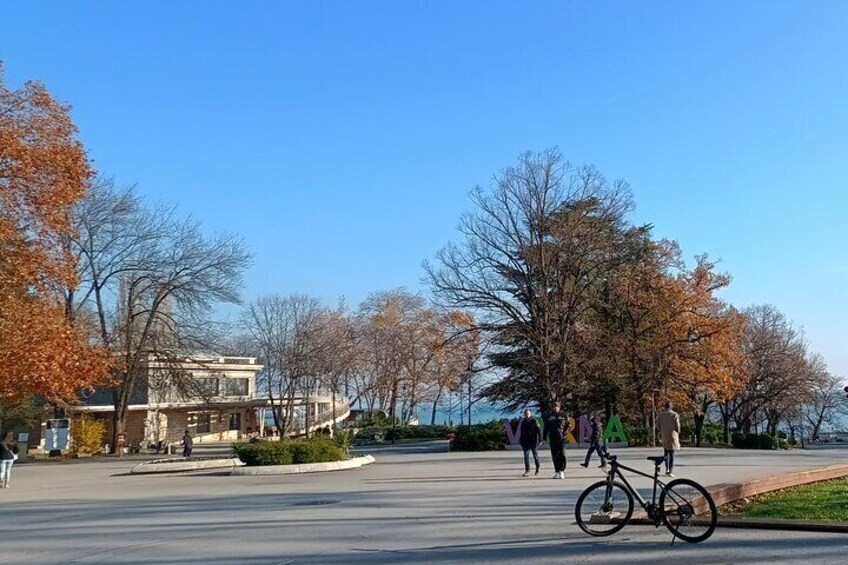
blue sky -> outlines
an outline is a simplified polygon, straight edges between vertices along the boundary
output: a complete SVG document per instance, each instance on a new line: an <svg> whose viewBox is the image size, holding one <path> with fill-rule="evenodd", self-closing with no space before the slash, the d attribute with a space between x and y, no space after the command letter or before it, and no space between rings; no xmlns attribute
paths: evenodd
<svg viewBox="0 0 848 565"><path fill-rule="evenodd" d="M638 205L633 221L654 223L658 235L678 239L689 256L705 252L720 259L735 281L725 296L738 305L773 303L805 329L814 348L824 354L832 370L848 376L844 326L848 316L848 181L848 2L713 2L699 8L678 3L454 2L5 2L0 10L0 56L12 87L29 78L42 80L57 97L69 103L96 167L159 201L173 203L202 220L209 229L240 232L256 256L247 278L246 297L273 292L308 292L331 302L343 295L354 305L371 290L422 286L421 263L455 235L459 214L469 208L468 191L514 161L518 153L558 145L573 163L592 163L610 177L630 181Z"/></svg>

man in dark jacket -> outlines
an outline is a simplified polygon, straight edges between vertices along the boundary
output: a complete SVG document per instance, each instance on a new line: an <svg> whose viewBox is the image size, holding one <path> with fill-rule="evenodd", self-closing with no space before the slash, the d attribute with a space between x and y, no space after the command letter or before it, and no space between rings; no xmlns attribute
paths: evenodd
<svg viewBox="0 0 848 565"><path fill-rule="evenodd" d="M183 457L188 458L190 457L192 452L193 446L193 439L191 435L189 430L185 430L183 438Z"/></svg>
<svg viewBox="0 0 848 565"><path fill-rule="evenodd" d="M540 468L540 464L537 449L537 447L540 442L541 431L535 418L533 418L530 409L524 411L524 417L519 424L520 434L520 443L523 449L525 469L523 476L528 477L530 473L530 465L529 456L531 452L535 463L535 474L538 475Z"/></svg>
<svg viewBox="0 0 848 565"><path fill-rule="evenodd" d="M561 410L561 403L555 402L553 411L545 421L543 439L549 441L555 472L552 478L557 479L564 479L564 474L567 464L566 456L564 450L564 436L568 421L567 417Z"/></svg>
<svg viewBox="0 0 848 565"><path fill-rule="evenodd" d="M588 467L592 454L597 452L601 465L598 466L602 468L606 467L605 453L605 449L602 443L603 438L601 430L602 426L601 417L599 414L594 414L591 419L591 432L589 440L590 445L584 461L580 466Z"/></svg>

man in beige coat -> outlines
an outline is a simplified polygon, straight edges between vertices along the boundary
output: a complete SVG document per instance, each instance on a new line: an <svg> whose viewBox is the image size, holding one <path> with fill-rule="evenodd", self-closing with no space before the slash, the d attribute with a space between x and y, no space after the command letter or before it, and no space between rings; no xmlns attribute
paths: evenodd
<svg viewBox="0 0 848 565"><path fill-rule="evenodd" d="M658 422L663 442L664 452L666 459L666 476L673 477L674 455L676 450L680 449L679 437L680 427L680 422L679 415L673 411L673 405L671 401L665 402L665 411L658 415Z"/></svg>

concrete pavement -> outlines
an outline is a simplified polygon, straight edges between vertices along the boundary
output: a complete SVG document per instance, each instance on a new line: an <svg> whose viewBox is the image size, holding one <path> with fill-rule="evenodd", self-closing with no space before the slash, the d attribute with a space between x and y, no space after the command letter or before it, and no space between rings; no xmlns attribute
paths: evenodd
<svg viewBox="0 0 848 565"><path fill-rule="evenodd" d="M133 462L107 460L94 462L29 464L16 467L11 489L0 492L0 523L4 539L0 563L158 563L250 563L273 564L316 563L650 563L669 558L706 563L844 563L848 554L848 537L837 534L718 530L709 541L693 546L678 542L670 548L671 534L648 526L630 526L611 538L590 538L579 531L573 520L573 505L582 489L603 477L599 471L576 466L578 452L570 450L567 480L551 480L550 457L544 458L541 476L523 480L521 452L449 454L441 444L367 450L377 457L377 463L355 471L289 476L231 476L221 473L156 476L127 475ZM774 452L695 449L680 452L677 474L711 485L848 462L848 450ZM649 472L650 464L643 458L654 450L618 450L621 462Z"/></svg>

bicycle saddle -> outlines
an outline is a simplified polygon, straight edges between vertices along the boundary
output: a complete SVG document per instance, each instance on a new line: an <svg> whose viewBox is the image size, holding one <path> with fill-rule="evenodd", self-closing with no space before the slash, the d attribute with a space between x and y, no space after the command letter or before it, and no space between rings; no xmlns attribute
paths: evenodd
<svg viewBox="0 0 848 565"><path fill-rule="evenodd" d="M653 462L655 466L659 466L661 464L666 461L666 456L648 456L646 459Z"/></svg>

